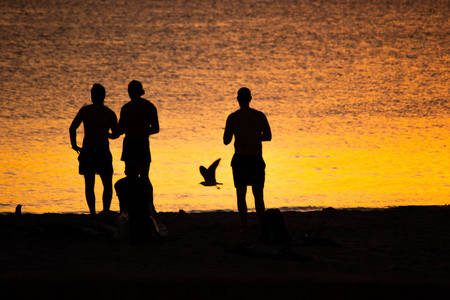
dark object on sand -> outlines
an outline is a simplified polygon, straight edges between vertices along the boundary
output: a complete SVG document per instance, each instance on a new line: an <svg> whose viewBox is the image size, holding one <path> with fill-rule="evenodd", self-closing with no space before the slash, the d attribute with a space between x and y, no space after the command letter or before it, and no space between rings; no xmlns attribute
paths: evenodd
<svg viewBox="0 0 450 300"><path fill-rule="evenodd" d="M16 206L15 213L15 215L18 219L22 214L22 210L21 212L22 204L21 206L20 204Z"/></svg>
<svg viewBox="0 0 450 300"><path fill-rule="evenodd" d="M290 238L287 232L282 214L279 209L269 209L264 212L263 217L263 232L260 241L271 244L289 244Z"/></svg>
<svg viewBox="0 0 450 300"><path fill-rule="evenodd" d="M207 170L204 166L200 166L200 172L204 179L204 182L199 183L205 186L216 186L221 184L222 183L217 183L216 178L215 172L217 167L220 162L221 159L219 158L210 165L208 169Z"/></svg>

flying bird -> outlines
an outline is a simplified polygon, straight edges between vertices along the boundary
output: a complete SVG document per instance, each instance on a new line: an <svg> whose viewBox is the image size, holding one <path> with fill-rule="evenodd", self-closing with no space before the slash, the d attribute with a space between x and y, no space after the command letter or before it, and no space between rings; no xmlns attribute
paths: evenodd
<svg viewBox="0 0 450 300"><path fill-rule="evenodd" d="M207 170L204 166L200 166L200 172L204 179L204 182L199 183L205 186L215 186L223 184L216 181L216 169L221 159L219 158L210 165L208 169Z"/></svg>

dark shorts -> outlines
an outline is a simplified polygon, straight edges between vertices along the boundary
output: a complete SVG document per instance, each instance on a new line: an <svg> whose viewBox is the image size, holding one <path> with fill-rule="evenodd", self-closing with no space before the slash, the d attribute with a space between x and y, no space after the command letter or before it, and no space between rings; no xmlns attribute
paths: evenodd
<svg viewBox="0 0 450 300"><path fill-rule="evenodd" d="M233 172L234 183L235 187L252 186L256 188L263 188L265 180L265 169L266 165L261 155L250 155L234 154L231 164Z"/></svg>
<svg viewBox="0 0 450 300"><path fill-rule="evenodd" d="M79 174L84 175L95 173L100 174L113 174L112 156L110 152L109 148L103 147L93 147L91 148L83 148L80 153L78 157L79 163Z"/></svg>
<svg viewBox="0 0 450 300"><path fill-rule="evenodd" d="M149 146L149 139L129 139L125 137L123 141L123 149L121 159L123 161L128 161L147 162L151 162L151 158Z"/></svg>

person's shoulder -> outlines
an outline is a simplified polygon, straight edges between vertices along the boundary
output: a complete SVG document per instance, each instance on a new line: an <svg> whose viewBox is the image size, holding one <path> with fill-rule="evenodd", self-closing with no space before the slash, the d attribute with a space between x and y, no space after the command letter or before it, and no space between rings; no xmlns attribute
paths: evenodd
<svg viewBox="0 0 450 300"><path fill-rule="evenodd" d="M121 109L124 110L122 109L126 109L132 105L132 103L131 105L132 101L129 101L123 105Z"/></svg>
<svg viewBox="0 0 450 300"><path fill-rule="evenodd" d="M117 189L118 186L119 188L125 184L126 184L127 181L127 177L124 177L118 180L117 181L114 185Z"/></svg>
<svg viewBox="0 0 450 300"><path fill-rule="evenodd" d="M114 111L110 108L106 106L104 106L105 110L106 111L110 114L112 115L116 115Z"/></svg>
<svg viewBox="0 0 450 300"><path fill-rule="evenodd" d="M149 108L152 109L156 109L156 108L153 103L152 103L148 100L144 98L139 98L141 99L132 100L128 102L121 107L126 110L126 109L131 108L135 109L137 108L142 109L140 108L145 109Z"/></svg>
<svg viewBox="0 0 450 300"><path fill-rule="evenodd" d="M80 108L80 112L83 111L88 111L92 109L93 108L93 104L88 104L84 105L84 106Z"/></svg>
<svg viewBox="0 0 450 300"><path fill-rule="evenodd" d="M235 111L229 114L227 118L228 121L232 121L238 117L239 115L239 110L238 110L236 111Z"/></svg>
<svg viewBox="0 0 450 300"><path fill-rule="evenodd" d="M233 112L228 116L232 117L235 117L241 114L242 113L242 109L239 109Z"/></svg>
<svg viewBox="0 0 450 300"><path fill-rule="evenodd" d="M242 115L243 116L256 115L260 116L264 116L266 115L262 112L252 108L248 108L244 109L239 109L229 115L233 117L238 117Z"/></svg>
<svg viewBox="0 0 450 300"><path fill-rule="evenodd" d="M124 177L122 178L117 180L115 184L116 185L122 183L125 179L126 181L126 177Z"/></svg>
<svg viewBox="0 0 450 300"><path fill-rule="evenodd" d="M249 108L249 109L252 113L259 114L264 114L262 112L258 110L253 108Z"/></svg>
<svg viewBox="0 0 450 300"><path fill-rule="evenodd" d="M109 115L111 120L112 121L116 123L118 122L118 118L116 113L114 111L110 109Z"/></svg>
<svg viewBox="0 0 450 300"><path fill-rule="evenodd" d="M78 111L78 115L83 116L81 115L85 115L91 113L94 109L94 105L92 104L87 104L80 108L79 113Z"/></svg>
<svg viewBox="0 0 450 300"><path fill-rule="evenodd" d="M141 97L142 101L143 105L144 105L149 108L154 109L156 109L155 105L151 102L149 100L142 98Z"/></svg>
<svg viewBox="0 0 450 300"><path fill-rule="evenodd" d="M117 117L114 111L108 107L104 105L92 105L89 109L88 107L88 111L91 111L91 113L96 115L100 114L104 116L105 117Z"/></svg>
<svg viewBox="0 0 450 300"><path fill-rule="evenodd" d="M261 111L251 108L252 113L254 113L254 114L259 116L262 117L266 118L266 115Z"/></svg>

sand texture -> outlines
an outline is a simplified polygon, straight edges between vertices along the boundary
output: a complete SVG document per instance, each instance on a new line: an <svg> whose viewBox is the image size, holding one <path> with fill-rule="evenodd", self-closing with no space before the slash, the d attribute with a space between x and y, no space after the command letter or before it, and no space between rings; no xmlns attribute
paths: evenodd
<svg viewBox="0 0 450 300"><path fill-rule="evenodd" d="M163 240L135 243L114 239L113 234L117 228L112 219L92 218L86 215L60 214L24 214L17 218L14 214L0 216L0 266L3 291L12 291L17 298L41 296L52 298L116 298L120 297L139 298L153 297L171 299L216 299L254 297L270 298L294 295L298 298L365 299L384 297L402 299L422 298L435 299L448 294L450 289L450 207L404 207L373 211L341 210L330 209L312 212L283 212L284 221L291 239L290 245L261 243L257 240L260 236L255 214L250 214L251 230L247 233L240 233L238 214L233 212L191 213L159 213L156 220L167 228L168 234Z"/></svg>

